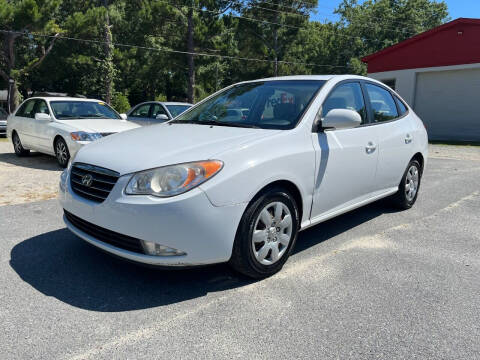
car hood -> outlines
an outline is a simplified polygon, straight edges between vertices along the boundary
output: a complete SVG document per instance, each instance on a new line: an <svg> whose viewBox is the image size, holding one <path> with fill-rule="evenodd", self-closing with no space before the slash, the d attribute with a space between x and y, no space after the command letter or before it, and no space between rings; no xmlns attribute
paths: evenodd
<svg viewBox="0 0 480 360"><path fill-rule="evenodd" d="M76 120L57 120L58 122L81 131L101 133L115 133L139 127L139 125L125 120L115 119L80 119Z"/></svg>
<svg viewBox="0 0 480 360"><path fill-rule="evenodd" d="M225 151L238 149L246 144L267 136L272 136L281 131L246 128L174 123L176 124L161 124L144 127L123 133L117 134L103 138L81 149L77 154L74 161L91 164L119 172L121 175L162 166L187 162L211 159Z"/></svg>

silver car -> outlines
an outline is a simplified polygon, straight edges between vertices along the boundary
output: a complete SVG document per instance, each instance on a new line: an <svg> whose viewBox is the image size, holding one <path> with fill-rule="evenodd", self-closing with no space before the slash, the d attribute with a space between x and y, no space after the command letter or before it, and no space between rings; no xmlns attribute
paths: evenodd
<svg viewBox="0 0 480 360"><path fill-rule="evenodd" d="M127 112L128 120L136 123L140 125L149 125L161 123L173 119L191 107L193 104L180 102L163 102L151 101L138 104Z"/></svg>
<svg viewBox="0 0 480 360"><path fill-rule="evenodd" d="M4 137L6 136L7 122L8 113L2 108L0 108L0 136Z"/></svg>

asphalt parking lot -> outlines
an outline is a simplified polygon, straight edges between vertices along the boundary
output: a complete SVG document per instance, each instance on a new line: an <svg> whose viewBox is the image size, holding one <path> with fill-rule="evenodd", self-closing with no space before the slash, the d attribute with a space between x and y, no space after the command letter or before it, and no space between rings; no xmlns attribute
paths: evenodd
<svg viewBox="0 0 480 360"><path fill-rule="evenodd" d="M480 359L480 147L469 148L433 146L416 207L408 211L396 212L383 200L326 222L301 233L295 252L280 273L266 280L255 282L239 277L223 265L180 271L162 271L141 267L115 259L91 247L67 231L61 219L61 210L56 201L24 197L19 204L0 206L0 265L1 293L0 321L3 329L0 338L0 359L46 358L51 359L204 358L281 359L304 358L333 359L339 358L424 359ZM45 177L47 184L38 184L29 174L36 169L32 158L8 163L9 156L0 154L0 169L11 166L28 176L11 180L49 189L56 174ZM58 172L53 158L40 156L48 172ZM0 192L6 197L5 186Z"/></svg>

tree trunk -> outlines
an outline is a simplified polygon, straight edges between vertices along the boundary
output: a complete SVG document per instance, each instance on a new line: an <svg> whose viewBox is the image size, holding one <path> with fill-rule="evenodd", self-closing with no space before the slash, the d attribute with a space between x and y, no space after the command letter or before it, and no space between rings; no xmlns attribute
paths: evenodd
<svg viewBox="0 0 480 360"><path fill-rule="evenodd" d="M188 13L187 19L188 23L187 28L187 52L190 54L187 54L188 72L188 87L187 92L188 102L193 104L195 100L194 87L195 89L195 72L194 55L192 54L194 51L194 35L193 12L193 6L189 8Z"/></svg>
<svg viewBox="0 0 480 360"><path fill-rule="evenodd" d="M20 35L17 34L9 33L4 34L3 48L2 50L3 56L6 60L6 67L5 71L0 68L0 73L2 77L5 81L7 85L7 98L8 100L7 105L9 113L13 112L20 102L20 98L16 82L11 76L12 70L15 66L15 62L16 62L14 46L16 38ZM13 80L13 84L8 83Z"/></svg>
<svg viewBox="0 0 480 360"><path fill-rule="evenodd" d="M14 81L12 85L8 84L8 104L8 112L11 113L16 109L20 102L20 95L16 82Z"/></svg>

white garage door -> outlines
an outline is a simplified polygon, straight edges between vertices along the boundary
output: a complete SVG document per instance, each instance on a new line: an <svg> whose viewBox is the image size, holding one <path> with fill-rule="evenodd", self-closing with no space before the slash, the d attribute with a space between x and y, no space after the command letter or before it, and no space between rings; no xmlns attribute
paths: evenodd
<svg viewBox="0 0 480 360"><path fill-rule="evenodd" d="M430 140L476 141L480 141L480 69L459 70L417 73L417 80L414 110L422 119L426 125Z"/></svg>

